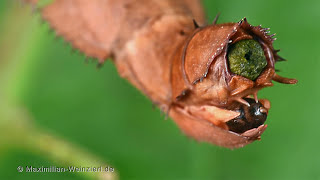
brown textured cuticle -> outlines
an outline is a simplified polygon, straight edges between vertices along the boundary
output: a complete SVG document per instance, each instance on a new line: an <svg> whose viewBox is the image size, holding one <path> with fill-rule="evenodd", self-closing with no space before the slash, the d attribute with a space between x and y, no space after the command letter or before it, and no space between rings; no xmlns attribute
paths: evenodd
<svg viewBox="0 0 320 180"><path fill-rule="evenodd" d="M125 78L140 90L173 119L185 134L199 141L203 141L229 148L237 148L242 147L260 138L267 126L263 124L266 115L270 107L270 101L258 99L257 94L260 89L272 86L272 80L283 83L294 84L297 80L282 77L275 73L274 64L282 59L272 45L274 39L273 35L268 34L268 29L257 26L250 25L245 18L236 23L229 23L217 24L218 15L212 24L204 27L205 17L200 1L190 0L161 0L157 1L141 0L110 0L106 1L96 0L54 0L52 3L39 8L42 16L56 32L57 36L61 36L88 57L95 57L101 65L106 59L111 57L120 75ZM245 68L237 73L228 63L228 49L243 40L253 40L260 44L266 61L254 72ZM38 0L24 0L37 7ZM240 122L240 126L231 122L236 118ZM255 100L248 99L243 100L250 95L254 95ZM262 116L251 114L255 112L260 112ZM246 59L251 59L249 52ZM249 71L243 74L243 70Z"/></svg>

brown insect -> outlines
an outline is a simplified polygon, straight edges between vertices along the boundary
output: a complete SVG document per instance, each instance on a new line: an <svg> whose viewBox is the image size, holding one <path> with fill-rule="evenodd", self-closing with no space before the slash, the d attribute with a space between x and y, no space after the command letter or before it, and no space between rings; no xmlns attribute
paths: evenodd
<svg viewBox="0 0 320 180"><path fill-rule="evenodd" d="M237 23L216 24L217 17L212 25L200 26L196 23L204 24L204 16L202 6L198 0L99 0L54 0L52 3L40 9L44 19L55 29L57 34L63 37L87 56L97 58L101 64L110 56L114 62L120 75L128 80L146 95L175 121L185 134L198 140L212 143L221 146L231 148L241 147L258 139L267 127L264 123L271 103L265 99L258 99L257 95L259 90L273 85L272 80L282 83L295 84L296 80L282 77L275 73L274 64L282 59L273 48L274 35L268 35L268 28L250 25L245 18ZM39 1L29 0L31 4L36 5Z"/></svg>

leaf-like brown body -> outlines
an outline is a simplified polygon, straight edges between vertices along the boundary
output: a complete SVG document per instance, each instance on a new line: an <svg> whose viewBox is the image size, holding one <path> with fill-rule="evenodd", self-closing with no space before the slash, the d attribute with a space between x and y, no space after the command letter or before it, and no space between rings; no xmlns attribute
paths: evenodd
<svg viewBox="0 0 320 180"><path fill-rule="evenodd" d="M283 78L275 74L274 63L280 58L273 49L272 44L273 39L260 27L253 27L244 20L237 23L215 24L200 28L194 25L194 19L201 24L205 23L201 3L197 0L89 0L57 0L40 10L42 15L56 31L58 35L62 36L74 46L83 52L86 56L95 57L102 63L107 57L112 57L120 75L128 80L145 94L164 111L168 113L186 134L200 141L206 141L221 146L232 148L241 147L259 138L267 126L263 125L250 129L241 134L230 131L226 123L235 118L239 118L239 102L248 105L242 98L252 94L256 95L257 91L264 87L272 85L271 80L289 83L296 83L291 79ZM240 76L232 74L229 69L226 57L228 46L242 39L257 39L263 48L268 61L267 67L255 82ZM261 112L266 113L271 106L268 100L258 100L263 105ZM36 0L28 1L36 5Z"/></svg>

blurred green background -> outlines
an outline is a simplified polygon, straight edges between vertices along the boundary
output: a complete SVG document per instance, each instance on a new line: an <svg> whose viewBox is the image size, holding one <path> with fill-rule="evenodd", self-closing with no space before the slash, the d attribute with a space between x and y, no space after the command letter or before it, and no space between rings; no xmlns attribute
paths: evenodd
<svg viewBox="0 0 320 180"><path fill-rule="evenodd" d="M255 0L229 1L223 0L203 1L210 22L217 13L222 12L218 22L238 21L245 16L251 24L271 28L271 33L278 33L274 46L281 49L280 55L289 60L275 65L280 71L280 75L297 78L300 82L296 85L286 85L275 83L274 87L263 89L258 96L268 98L272 105L267 122L269 126L259 142L255 142L241 149L231 150L197 142L184 136L172 120L164 120L164 115L157 109L153 109L150 101L124 79L120 78L114 65L108 60L101 69L96 70L96 62L85 63L85 58L77 52L72 52L71 47L60 38L55 39L55 34L50 32L47 24L42 24L38 15L32 15L31 10L21 6L16 2L6 0L0 2L0 67L1 72L11 71L3 74L0 90L5 95L0 97L1 107L6 108L11 104L25 108L31 119L27 123L35 126L82 149L114 167L120 173L120 179L268 179L320 179L319 132L320 122L318 113L319 109L320 73L319 69L320 31L320 1L316 0L295 1L283 0L259 1ZM0 179L89 179L80 173L17 173L17 166L62 166L59 161L32 150L0 142L0 175ZM20 132L0 131L0 141ZM20 142L26 141L23 134ZM6 111L2 111L1 118Z"/></svg>

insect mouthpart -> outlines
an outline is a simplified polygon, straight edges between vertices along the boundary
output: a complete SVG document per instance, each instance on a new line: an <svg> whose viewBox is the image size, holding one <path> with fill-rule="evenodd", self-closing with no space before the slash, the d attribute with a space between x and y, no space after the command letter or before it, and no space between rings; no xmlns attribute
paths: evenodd
<svg viewBox="0 0 320 180"><path fill-rule="evenodd" d="M268 108L263 105L260 101L256 102L254 99L248 98L244 98L244 100L248 102L250 106L248 106L242 103L238 103L234 104L235 108L234 110L240 112L239 116L227 122L226 123L228 127L229 130L238 133L243 133L248 130L259 127L261 125L265 122L267 118Z"/></svg>

